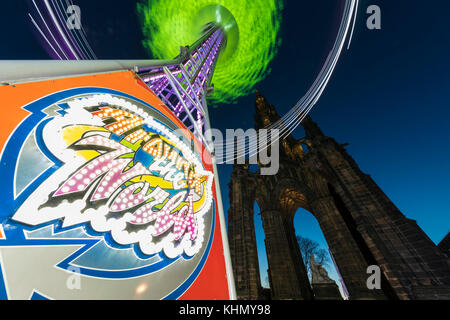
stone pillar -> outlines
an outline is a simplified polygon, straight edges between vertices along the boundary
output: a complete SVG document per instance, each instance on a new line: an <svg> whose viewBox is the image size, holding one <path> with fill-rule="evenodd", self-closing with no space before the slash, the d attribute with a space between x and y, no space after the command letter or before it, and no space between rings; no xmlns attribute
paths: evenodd
<svg viewBox="0 0 450 320"><path fill-rule="evenodd" d="M261 287L254 222L254 217L253 204L246 191L242 186L242 182L237 176L233 176L230 185L230 208L228 212L228 233L231 256L238 299L251 300L256 300L261 298Z"/></svg>
<svg viewBox="0 0 450 320"><path fill-rule="evenodd" d="M387 299L380 290L371 290L367 288L366 282L369 275L366 272L368 264L361 252L351 233L337 208L332 197L328 196L316 200L312 205L314 213L321 227L323 233L329 246L331 252L339 268L339 271L342 277L351 299Z"/></svg>
<svg viewBox="0 0 450 320"><path fill-rule="evenodd" d="M445 257L450 258L450 231L439 243L437 247L443 253Z"/></svg>
<svg viewBox="0 0 450 320"><path fill-rule="evenodd" d="M269 267L271 292L271 298L274 300L285 300L283 299L295 300L312 299L311 293L306 275L302 276L300 266L304 266L303 262L297 253L293 250L292 237L289 228L289 222L281 212L276 210L264 211L261 214L265 236L266 249Z"/></svg>
<svg viewBox="0 0 450 320"><path fill-rule="evenodd" d="M335 194L342 200L356 226L358 235L362 238L375 264L379 266L383 273L383 291L390 297L402 299L450 299L450 263L418 225L412 220L405 217L372 179L361 171L354 160L342 148L329 139L327 152L323 152L327 162L337 179Z"/></svg>
<svg viewBox="0 0 450 320"><path fill-rule="evenodd" d="M256 241L253 218L253 210L248 209L239 211L229 211L229 242L237 295L238 299L243 300L256 300L260 299L260 293L261 289L259 268ZM231 220L239 220L238 222Z"/></svg>
<svg viewBox="0 0 450 320"><path fill-rule="evenodd" d="M291 253L292 258L293 256L294 265L298 280L299 278L300 288L303 299L308 300L314 300L314 294L310 284L305 265L300 251L300 247L295 233L294 222L294 215L289 216L285 215L286 218L284 219L289 246Z"/></svg>

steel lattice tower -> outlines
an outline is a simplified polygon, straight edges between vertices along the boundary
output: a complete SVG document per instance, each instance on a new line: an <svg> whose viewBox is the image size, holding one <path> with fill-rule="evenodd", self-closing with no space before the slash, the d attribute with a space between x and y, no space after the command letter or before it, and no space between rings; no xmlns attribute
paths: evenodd
<svg viewBox="0 0 450 320"><path fill-rule="evenodd" d="M210 24L205 27L204 35L190 47L181 47L180 55L170 62L165 65L139 69L138 73L151 90L156 94L189 129L207 145L203 133L206 128L207 123L204 118L207 117L206 100L206 96L212 93L213 89L211 82L215 66L221 51L226 46L226 36L223 30L216 25Z"/></svg>

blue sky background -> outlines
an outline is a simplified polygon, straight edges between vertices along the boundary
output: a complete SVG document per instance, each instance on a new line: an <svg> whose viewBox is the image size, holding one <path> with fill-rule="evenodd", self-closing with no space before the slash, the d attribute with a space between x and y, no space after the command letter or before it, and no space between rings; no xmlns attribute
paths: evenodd
<svg viewBox="0 0 450 320"><path fill-rule="evenodd" d="M416 1L402 0L362 0L351 48L343 54L324 94L310 114L325 133L341 143L348 142L347 150L365 173L369 174L405 215L415 220L434 242L438 243L450 230L449 200L450 196L450 148L450 65L448 61L450 54L449 23L450 1L444 0ZM330 0L301 1L286 0L281 31L282 44L277 56L271 64L272 73L255 87L275 106L280 115L286 113L306 92L320 69L333 43L340 18L342 1ZM84 24L91 45L99 58L131 59L150 58L140 44L142 37L133 1L99 1L72 1L81 6ZM0 59L48 59L47 55L34 35L27 17L26 1L4 1L0 16ZM210 106L210 115L213 126L220 129L253 127L254 103L255 95L240 98L236 105ZM315 220L309 212L296 215L295 224L297 233L317 241L325 248L326 244ZM365 26L367 16L364 10L371 4L380 5L382 15L382 30L369 31ZM219 170L225 212L229 211L228 184L232 166L220 165ZM263 232L257 218L258 243L263 243ZM293 133L296 138L301 138L305 132L300 127ZM263 247L258 245L259 255L264 257ZM263 261L261 268L263 274L267 268ZM331 272L332 277L336 278L335 272Z"/></svg>
<svg viewBox="0 0 450 320"><path fill-rule="evenodd" d="M348 142L347 152L356 160L362 171L370 175L406 217L415 220L434 242L438 243L450 230L450 184L449 148L450 144L450 66L448 62L450 51L448 16L450 2L444 1L414 2L413 1L362 1L351 49L344 53L324 94L311 113L313 120L317 122L325 134L334 138L341 143ZM283 15L282 45L278 56L272 64L273 71L269 77L256 87L283 115L301 97L311 83L332 43L339 8L332 9L332 1L316 1L312 4L302 4L288 0ZM233 106L220 107L211 111L212 122L219 126L226 118L227 126L253 127L254 95ZM304 212L296 214L295 225L296 233L314 240L326 248L326 243L315 219L311 214ZM367 17L364 10L370 4L379 4L382 14L382 30L369 31L365 26ZM227 185L232 168L223 164L219 169L225 210L229 208ZM261 273L264 280L267 264L264 254L262 227L257 217L258 252L261 258ZM300 127L293 135L300 138L304 133ZM331 278L337 279L335 271L329 268ZM246 109L252 115L246 116Z"/></svg>

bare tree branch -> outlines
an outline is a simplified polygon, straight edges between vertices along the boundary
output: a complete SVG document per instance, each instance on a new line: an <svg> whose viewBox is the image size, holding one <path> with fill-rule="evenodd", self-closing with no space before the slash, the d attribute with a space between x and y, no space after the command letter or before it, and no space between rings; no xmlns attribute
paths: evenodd
<svg viewBox="0 0 450 320"><path fill-rule="evenodd" d="M310 258L313 253L317 263L322 265L324 268L329 265L330 260L328 252L324 249L320 247L319 243L308 238L297 236L297 239L302 257L309 279L311 279L311 273Z"/></svg>

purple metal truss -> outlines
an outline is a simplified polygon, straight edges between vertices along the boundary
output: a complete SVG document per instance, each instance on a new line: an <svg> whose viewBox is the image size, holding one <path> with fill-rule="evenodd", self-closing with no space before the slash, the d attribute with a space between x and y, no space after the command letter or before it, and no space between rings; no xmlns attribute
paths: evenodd
<svg viewBox="0 0 450 320"><path fill-rule="evenodd" d="M145 67L134 67L134 69L155 94L161 99L186 126L206 144L203 134L206 125L205 116L206 107L204 96L212 91L210 85L215 65L221 49L225 46L226 40L224 31L214 24L207 24L204 28L202 37L189 47L182 47L180 55L171 61L160 61L160 64L150 64ZM87 60L96 58L87 41L83 30L70 29L66 22L68 17L61 0L48 0L44 1L28 0L31 11L29 16L44 45L53 58L64 60ZM73 5L71 0L66 0L66 5Z"/></svg>
<svg viewBox="0 0 450 320"><path fill-rule="evenodd" d="M191 131L203 138L202 134L204 130L205 122L205 107L203 104L205 94L211 90L210 85L215 65L220 52L225 43L225 35L221 28L214 27L190 48L182 48L179 58L180 63L158 67L150 68L146 70L140 69L139 74L143 80L149 87L173 112Z"/></svg>

